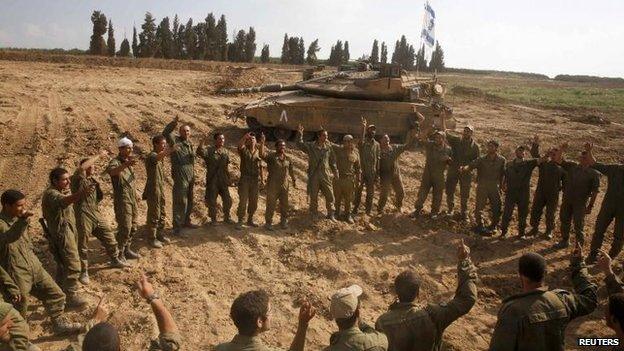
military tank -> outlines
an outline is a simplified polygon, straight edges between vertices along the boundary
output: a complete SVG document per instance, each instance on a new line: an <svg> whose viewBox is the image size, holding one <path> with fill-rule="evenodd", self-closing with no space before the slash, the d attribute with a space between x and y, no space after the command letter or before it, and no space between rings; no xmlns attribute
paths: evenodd
<svg viewBox="0 0 624 351"><path fill-rule="evenodd" d="M221 90L222 94L235 94L269 92L277 93L243 105L235 110L228 116L235 120L244 119L251 130L264 133L276 139L292 139L299 124L304 126L308 138L317 131L323 129L329 131L330 139L339 140L343 134L352 134L356 136L361 134L361 118L365 117L369 124L376 125L378 134L388 134L393 140L402 141L408 132L423 123L429 125L441 125L440 114L445 110L447 118L447 127L454 128L451 108L444 103L445 88L436 77L425 79L415 77L402 70L400 66L390 64L380 65L378 69L372 70L368 64L361 64L355 69L327 74L317 69L306 70L303 75L306 79L291 85L269 84L256 87ZM418 112L425 118L420 122Z"/></svg>

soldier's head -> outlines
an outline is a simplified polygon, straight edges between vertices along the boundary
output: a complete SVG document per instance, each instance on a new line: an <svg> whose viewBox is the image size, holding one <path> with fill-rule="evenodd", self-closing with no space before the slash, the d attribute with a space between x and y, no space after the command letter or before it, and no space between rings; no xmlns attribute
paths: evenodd
<svg viewBox="0 0 624 351"><path fill-rule="evenodd" d="M225 143L225 138L224 134L220 132L216 132L213 137L215 146L218 147L223 147Z"/></svg>
<svg viewBox="0 0 624 351"><path fill-rule="evenodd" d="M317 132L317 141L320 143L324 143L327 141L328 137L328 133L326 130L322 129Z"/></svg>
<svg viewBox="0 0 624 351"><path fill-rule="evenodd" d="M346 288L343 288L334 293L331 298L330 310L330 314L337 324L340 330L342 330L350 328L357 324L360 314L360 296L362 295L363 291L361 287L357 285L352 285Z"/></svg>
<svg viewBox="0 0 624 351"><path fill-rule="evenodd" d="M445 133L442 131L438 131L433 134L434 143L435 141L436 145L441 146L444 144L445 137Z"/></svg>
<svg viewBox="0 0 624 351"><path fill-rule="evenodd" d="M352 150L354 146L353 143L353 136L349 134L345 134L342 139L343 145L346 149L351 150Z"/></svg>
<svg viewBox="0 0 624 351"><path fill-rule="evenodd" d="M397 296L400 302L412 302L419 296L420 281L416 273L412 270L408 270L401 273L395 278L394 285L394 289Z"/></svg>
<svg viewBox="0 0 624 351"><path fill-rule="evenodd" d="M245 141L245 144L248 148L253 149L255 148L257 141L255 133L251 132L250 134L249 132Z"/></svg>
<svg viewBox="0 0 624 351"><path fill-rule="evenodd" d="M179 134L180 138L184 140L188 140L190 138L191 134L191 127L188 125L186 124L179 127Z"/></svg>
<svg viewBox="0 0 624 351"><path fill-rule="evenodd" d="M11 337L10 330L13 326L13 321L12 321L10 313L12 309L12 305L6 303L0 302L0 342L7 344L10 343Z"/></svg>
<svg viewBox="0 0 624 351"><path fill-rule="evenodd" d="M526 253L519 258L518 270L521 280L523 289L527 290L531 290L535 288L535 286L541 286L544 281L547 269L546 261L543 256L533 252Z"/></svg>
<svg viewBox="0 0 624 351"><path fill-rule="evenodd" d="M525 147L522 145L520 145L516 148L515 153L516 157L519 159L524 159L525 155L525 151L526 151Z"/></svg>
<svg viewBox="0 0 624 351"><path fill-rule="evenodd" d="M385 149L386 149L389 147L390 143L390 136L389 138L388 134L384 134L380 140L380 146Z"/></svg>
<svg viewBox="0 0 624 351"><path fill-rule="evenodd" d="M133 150L133 143L129 138L125 137L122 137L118 142L119 156L123 158L127 158L128 157L132 154Z"/></svg>
<svg viewBox="0 0 624 351"><path fill-rule="evenodd" d="M554 147L550 149L548 155L551 161L553 161L559 163L561 162L563 154L562 150L558 147Z"/></svg>
<svg viewBox="0 0 624 351"><path fill-rule="evenodd" d="M152 142L153 150L157 153L164 151L167 146L167 142L165 137L161 134L160 134L158 135L157 135L152 138Z"/></svg>
<svg viewBox="0 0 624 351"><path fill-rule="evenodd" d="M70 182L70 176L67 170L61 167L57 167L52 169L49 174L49 178L50 184L54 187L59 190L64 190L69 188Z"/></svg>
<svg viewBox="0 0 624 351"><path fill-rule="evenodd" d="M581 151L579 155L579 163L584 167L588 167L591 165L591 161L590 154L586 151Z"/></svg>
<svg viewBox="0 0 624 351"><path fill-rule="evenodd" d="M21 191L10 189L3 192L0 198L0 201L2 205L2 212L8 215L13 218L18 216L22 214L25 210L25 206L26 202L25 196Z"/></svg>
<svg viewBox="0 0 624 351"><path fill-rule="evenodd" d="M92 327L85 336L82 346L82 351L120 351L121 347L120 338L117 330L114 326L107 322L101 322Z"/></svg>
<svg viewBox="0 0 624 351"><path fill-rule="evenodd" d="M285 152L286 147L286 143L285 140L281 139L278 139L275 143L275 148L277 152L281 154Z"/></svg>
<svg viewBox="0 0 624 351"><path fill-rule="evenodd" d="M491 155L496 154L498 151L499 145L498 141L492 139L487 142L487 153Z"/></svg>
<svg viewBox="0 0 624 351"><path fill-rule="evenodd" d="M254 336L269 329L270 327L270 307L269 296L267 292L263 290L256 290L244 293L238 296L234 301L231 307L230 316L238 330L239 334L247 336Z"/></svg>
<svg viewBox="0 0 624 351"><path fill-rule="evenodd" d="M376 126L371 124L372 125L368 125L366 131L366 136L371 139L375 137L376 133Z"/></svg>
<svg viewBox="0 0 624 351"><path fill-rule="evenodd" d="M606 306L605 317L607 326L617 332L622 333L624 330L624 293L617 293L609 296L608 306Z"/></svg>
<svg viewBox="0 0 624 351"><path fill-rule="evenodd" d="M466 125L463 130L462 137L466 140L468 140L472 138L474 133L474 127L471 125Z"/></svg>

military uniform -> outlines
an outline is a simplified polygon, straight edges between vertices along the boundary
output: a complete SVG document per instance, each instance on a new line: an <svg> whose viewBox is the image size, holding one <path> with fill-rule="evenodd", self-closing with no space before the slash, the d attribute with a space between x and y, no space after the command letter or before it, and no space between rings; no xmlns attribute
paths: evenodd
<svg viewBox="0 0 624 351"><path fill-rule="evenodd" d="M42 266L34 252L30 236L28 232L29 223L27 219L19 218L11 218L0 212L0 265L10 276L19 289L22 299L16 307L24 318L28 309L29 293L42 301L48 315L53 318L59 317L64 311L66 298L64 293Z"/></svg>
<svg viewBox="0 0 624 351"><path fill-rule="evenodd" d="M43 194L41 202L42 208L42 212L47 224L49 232L49 245L57 264L57 272L56 276L57 280L67 295L75 295L79 286L78 280L81 272L81 263L78 251L75 218L73 207L65 203L64 199L69 194L65 194L53 187L49 187Z"/></svg>
<svg viewBox="0 0 624 351"><path fill-rule="evenodd" d="M489 351L504 351L508 350L523 351L536 351L565 350L565 328L571 320L591 313L597 306L596 286L590 282L586 266L576 257L571 263L571 273L575 294L562 289L549 290L545 287L512 296L505 299L498 313L498 319L491 339Z"/></svg>
<svg viewBox="0 0 624 351"><path fill-rule="evenodd" d="M592 168L605 175L608 180L607 190L603 199L596 221L594 235L592 239L590 255L596 255L602 244L606 230L613 220L615 222L613 240L609 254L613 259L621 252L624 241L624 165L595 163Z"/></svg>
<svg viewBox="0 0 624 351"><path fill-rule="evenodd" d="M559 164L553 161L548 161L538 164L539 173L538 182L533 198L533 205L532 205L530 222L533 232L537 231L544 207L546 209L546 232L551 233L554 228L555 215L559 201L559 193L561 189L564 175L564 171ZM540 158L539 145L535 144L531 148L531 153L533 157Z"/></svg>
<svg viewBox="0 0 624 351"><path fill-rule="evenodd" d="M297 144L298 148L306 153L308 157L308 167L307 171L308 179L308 183L307 190L310 197L310 211L315 215L318 211L318 194L320 190L324 196L328 216L333 214L333 209L334 199L332 182L330 173L337 173L335 156L329 142L319 146L316 142L303 142L303 134L299 134Z"/></svg>
<svg viewBox="0 0 624 351"><path fill-rule="evenodd" d="M145 160L146 174L147 178L142 197L147 201L147 229L150 240L158 240L164 236L164 230L166 218L165 202L164 185L165 181L163 160L158 160L158 154L152 150Z"/></svg>
<svg viewBox="0 0 624 351"><path fill-rule="evenodd" d="M573 221L577 243L584 244L584 222L588 200L593 193L597 193L600 185L600 175L596 170L589 168L584 168L577 163L564 161L561 165L565 172L562 203L560 210L560 217L562 242L568 243L571 225Z"/></svg>
<svg viewBox="0 0 624 351"><path fill-rule="evenodd" d="M12 351L26 351L31 350L31 344L28 337L30 332L28 324L18 311L14 309L12 305L4 302L0 301L0 322L8 317L13 322L13 326L9 329L10 341L6 343L0 339L0 349L5 349L5 347Z"/></svg>
<svg viewBox="0 0 624 351"><path fill-rule="evenodd" d="M281 349L267 346L261 341L260 337L256 336L246 336L238 334L232 339L232 341L220 344L215 347L215 351L281 351Z"/></svg>
<svg viewBox="0 0 624 351"><path fill-rule="evenodd" d="M291 160L286 154L282 159L275 151L267 155L265 160L268 168L267 191L267 198L265 216L265 222L270 225L275 211L278 200L279 200L281 222L285 224L288 218L289 202L289 190L290 184L287 176L294 180L294 174L293 165Z"/></svg>
<svg viewBox="0 0 624 351"><path fill-rule="evenodd" d="M354 199L354 195L355 191L358 186L361 171L360 166L360 161L358 153L354 148L350 153L342 146L334 146L333 149L336 159L336 166L338 170L339 177L335 179L333 186L335 201L336 215L338 216L342 206L344 203L344 212L346 216L350 216L351 212L351 206Z"/></svg>
<svg viewBox="0 0 624 351"><path fill-rule="evenodd" d="M373 200L375 191L375 181L379 173L380 147L379 143L373 138L371 139L365 138L359 145L359 153L361 165L362 176L362 180L359 186L357 187L354 201L353 212L357 214L360 204L363 191L366 187L365 210L368 214L372 209Z"/></svg>
<svg viewBox="0 0 624 351"><path fill-rule="evenodd" d="M14 282L10 275L0 266L0 302L3 302L5 298L9 302L13 297L22 295L19 288Z"/></svg>
<svg viewBox="0 0 624 351"><path fill-rule="evenodd" d="M178 124L175 120L167 125L163 131L163 134L166 138L169 145L172 146L177 145L176 150L170 155L171 163L171 169L173 181L172 195L173 211L173 226L174 230L179 229L186 224L190 223L190 218L193 205L194 175L195 152L193 144L190 140L186 140L172 133Z"/></svg>
<svg viewBox="0 0 624 351"><path fill-rule="evenodd" d="M380 155L380 162L379 172L381 189L377 208L378 212L382 212L386 204L391 188L394 192L395 196L395 206L399 211L402 207L404 195L404 189L398 161L399 156L409 148L412 147L413 143L397 145L390 146L388 150L381 150Z"/></svg>
<svg viewBox="0 0 624 351"><path fill-rule="evenodd" d="M214 147L199 147L196 154L204 159L206 166L206 184L205 201L208 203L209 215L212 221L215 222L217 214L217 196L220 196L223 204L224 219L230 222L230 213L232 202L229 190L230 178L228 168L230 162L229 153L225 147L218 148Z"/></svg>
<svg viewBox="0 0 624 351"><path fill-rule="evenodd" d="M422 176L421 185L419 189L415 206L416 212L420 212L431 190L433 194L431 209L431 214L438 214L440 210L444 189L445 177L445 171L451 156L451 150L447 145L439 146L434 142L428 140L424 145L426 161Z"/></svg>
<svg viewBox="0 0 624 351"><path fill-rule="evenodd" d="M115 217L117 224L117 233L116 238L119 248L122 253L129 248L133 237L137 229L137 221L138 215L135 182L135 175L132 166L124 168L117 176L111 176L111 180L113 188L113 200ZM126 161L117 156L108 163L107 172L122 165Z"/></svg>
<svg viewBox="0 0 624 351"><path fill-rule="evenodd" d="M82 272L87 272L88 268L88 246L89 236L92 234L102 243L108 255L112 258L118 257L118 248L114 233L108 225L102 218L98 204L102 200L103 196L99 183L94 177L87 177L83 168L78 168L71 179L71 189L73 193L83 191L93 185L95 189L73 204L76 221L76 226L78 237L78 250Z"/></svg>
<svg viewBox="0 0 624 351"><path fill-rule="evenodd" d="M467 205L469 197L472 180L472 174L460 172L460 167L464 166L480 157L480 152L478 144L472 138L467 140L459 136L452 135L447 133L447 141L451 148L452 159L447 171L446 184L447 207L450 214L454 209L454 201L456 188L458 183L460 187L460 198L461 214L465 216L467 213Z"/></svg>
<svg viewBox="0 0 624 351"><path fill-rule="evenodd" d="M376 329L387 335L389 344L388 351L410 350L415 351L424 351L441 350L444 330L453 322L470 311L477 299L477 291L476 282L477 278L476 269L469 258L458 264L458 286L453 300L442 304L430 304L423 306L408 302L395 302L389 307L389 311L381 315L376 322Z"/></svg>
<svg viewBox="0 0 624 351"><path fill-rule="evenodd" d="M363 323L358 327L357 325L350 328L333 333L330 338L330 345L323 349L325 351L384 351L388 349L388 340L386 335Z"/></svg>
<svg viewBox="0 0 624 351"><path fill-rule="evenodd" d="M253 217L257 209L261 170L261 159L259 149L251 150L246 147L239 147L238 152L241 160L240 167L241 176L239 181L238 188L239 202L237 212L238 222L241 223L245 220L245 215L247 212L247 220L249 224L253 223Z"/></svg>
<svg viewBox="0 0 624 351"><path fill-rule="evenodd" d="M480 228L483 227L482 215L487 202L489 202L491 211L491 221L490 228L495 228L498 224L501 214L500 184L505 174L506 164L506 159L497 153L493 158L488 155L482 156L469 164L469 169L477 169L477 187L475 217L476 226Z"/></svg>
<svg viewBox="0 0 624 351"><path fill-rule="evenodd" d="M150 345L147 351L177 351L181 349L181 336L177 333L163 333L158 336L158 339L150 341ZM78 336L78 342L74 343L67 347L64 351L82 351L82 346L86 333ZM96 325L92 320L86 327L87 332Z"/></svg>
<svg viewBox="0 0 624 351"><path fill-rule="evenodd" d="M507 162L505 173L506 193L502 218L501 228L504 235L507 232L515 205L518 209L518 234L521 236L525 235L526 223L529 211L530 183L531 177L534 169L538 164L538 159L529 159L527 160L515 158L514 160Z"/></svg>

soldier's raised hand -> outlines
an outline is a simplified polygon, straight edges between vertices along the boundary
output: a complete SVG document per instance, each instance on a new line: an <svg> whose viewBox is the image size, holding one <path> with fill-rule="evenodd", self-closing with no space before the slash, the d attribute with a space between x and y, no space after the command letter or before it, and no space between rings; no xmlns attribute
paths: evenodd
<svg viewBox="0 0 624 351"><path fill-rule="evenodd" d="M261 132L259 137L259 141L261 144L265 144L266 140L266 134L265 136L264 132Z"/></svg>
<svg viewBox="0 0 624 351"><path fill-rule="evenodd" d="M365 117L361 116L361 125L365 128L366 128L368 124L367 125L367 121Z"/></svg>
<svg viewBox="0 0 624 351"><path fill-rule="evenodd" d="M582 259L583 257L583 251L581 245L577 242L572 252L571 257L574 259Z"/></svg>
<svg viewBox="0 0 624 351"><path fill-rule="evenodd" d="M154 294L154 290L153 286L148 280L145 274L141 273L140 277L137 283L137 287L140 294L144 299L146 299Z"/></svg>
<svg viewBox="0 0 624 351"><path fill-rule="evenodd" d="M314 308L307 300L302 302L302 304L299 311L299 323L303 325L307 325L312 318L316 315L316 308Z"/></svg>
<svg viewBox="0 0 624 351"><path fill-rule="evenodd" d="M593 144L590 142L586 142L584 145L584 150L588 152L591 152L593 149Z"/></svg>
<svg viewBox="0 0 624 351"><path fill-rule="evenodd" d="M468 258L470 253L470 248L464 243L464 239L461 239L457 249L457 255L458 259L460 262Z"/></svg>
<svg viewBox="0 0 624 351"><path fill-rule="evenodd" d="M174 122L178 123L180 119L179 116L180 115L176 115L174 118Z"/></svg>
<svg viewBox="0 0 624 351"><path fill-rule="evenodd" d="M608 275L608 274L612 273L612 260L610 256L605 252L601 250L600 250L597 262L596 261L596 266L599 270Z"/></svg>
<svg viewBox="0 0 624 351"><path fill-rule="evenodd" d="M540 138L538 134L535 134L533 138L532 143L538 145L540 144Z"/></svg>
<svg viewBox="0 0 624 351"><path fill-rule="evenodd" d="M35 214L31 211L27 210L23 210L18 216L20 218L21 218L25 219L30 217L34 215Z"/></svg>
<svg viewBox="0 0 624 351"><path fill-rule="evenodd" d="M109 313L108 309L105 307L104 302L105 296L102 296L94 312L92 319L98 322L104 322L108 319Z"/></svg>
<svg viewBox="0 0 624 351"><path fill-rule="evenodd" d="M297 129L299 133L300 134L302 135L304 131L304 128L302 124L299 124L297 128Z"/></svg>

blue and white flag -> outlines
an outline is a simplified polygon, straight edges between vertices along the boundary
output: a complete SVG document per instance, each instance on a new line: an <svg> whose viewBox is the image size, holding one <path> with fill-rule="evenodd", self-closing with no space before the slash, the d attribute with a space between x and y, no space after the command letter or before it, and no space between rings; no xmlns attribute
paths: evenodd
<svg viewBox="0 0 624 351"><path fill-rule="evenodd" d="M423 28L421 33L421 37L423 41L429 48L433 48L435 44L435 13L431 6L430 7L429 1L425 1L425 10L423 22Z"/></svg>

